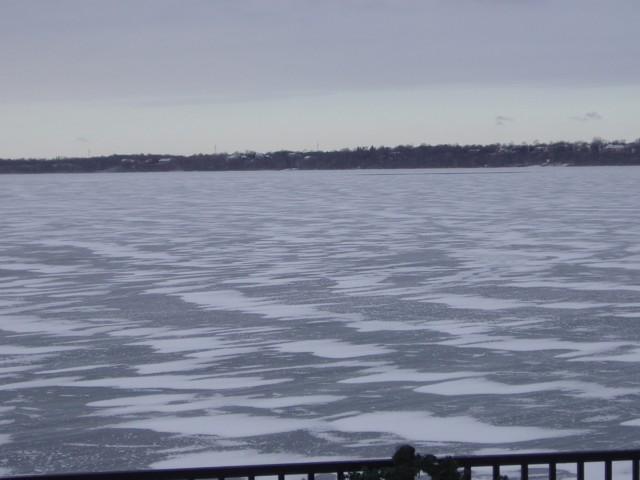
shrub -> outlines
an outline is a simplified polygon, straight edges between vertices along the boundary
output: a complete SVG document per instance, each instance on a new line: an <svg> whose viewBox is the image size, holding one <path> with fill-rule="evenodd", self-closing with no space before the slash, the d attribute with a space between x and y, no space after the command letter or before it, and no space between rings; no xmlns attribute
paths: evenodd
<svg viewBox="0 0 640 480"><path fill-rule="evenodd" d="M414 480L421 472L425 472L433 480L469 480L464 471L461 471L459 466L455 459L449 456L441 458L431 455L424 455L416 454L414 448L409 445L401 445L392 457L393 466L379 469L366 469L360 472L350 472L348 475L348 480ZM501 476L501 480L508 480L507 476Z"/></svg>

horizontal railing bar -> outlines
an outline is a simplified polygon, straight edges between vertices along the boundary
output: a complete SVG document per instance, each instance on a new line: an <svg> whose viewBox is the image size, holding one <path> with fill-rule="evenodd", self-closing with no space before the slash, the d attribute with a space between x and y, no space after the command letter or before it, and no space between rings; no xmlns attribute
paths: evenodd
<svg viewBox="0 0 640 480"><path fill-rule="evenodd" d="M336 474L339 479L344 479L346 472L360 471L370 468L382 468L394 466L391 459L370 459L364 460L254 465L148 470L64 473L58 474L20 475L9 477L0 477L0 480L149 480L226 479L234 477L244 477L252 479L263 476L276 476L281 480L287 475L306 475L309 480L314 479L315 474L330 473ZM640 450L617 450L608 451L549 452L495 455L459 456L451 456L465 471L470 472L472 467L492 467L495 474L500 472L500 466L519 466L525 479L530 465L548 465L552 477L556 465L573 463L578 465L578 479L584 470L584 463L605 462L606 476L611 468L611 462L620 461L631 461L633 466L633 479L637 480L640 460Z"/></svg>

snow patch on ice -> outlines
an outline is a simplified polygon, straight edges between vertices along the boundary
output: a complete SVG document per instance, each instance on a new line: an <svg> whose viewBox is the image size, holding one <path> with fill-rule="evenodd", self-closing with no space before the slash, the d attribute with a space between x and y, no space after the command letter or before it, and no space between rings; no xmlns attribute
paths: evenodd
<svg viewBox="0 0 640 480"><path fill-rule="evenodd" d="M597 355L590 357L584 357L572 359L571 361L590 362L610 361L615 362L640 363L640 348L636 348L631 351L615 355Z"/></svg>
<svg viewBox="0 0 640 480"><path fill-rule="evenodd" d="M640 419L633 419L635 420L624 421L626 422L621 422L621 425L626 426L631 426L640 427Z"/></svg>
<svg viewBox="0 0 640 480"><path fill-rule="evenodd" d="M15 262L9 263L0 263L0 270L29 271L43 274L52 275L59 274L74 273L78 271L80 267L73 266L53 265L49 265L37 263Z"/></svg>
<svg viewBox="0 0 640 480"><path fill-rule="evenodd" d="M436 417L426 412L382 411L373 413L366 413L336 420L329 423L331 427L344 432L360 433L369 432L389 432L411 441L456 442L494 444L519 442L564 437L584 433L584 430L558 430L521 426L496 426L483 423L471 417L462 416L452 417Z"/></svg>
<svg viewBox="0 0 640 480"><path fill-rule="evenodd" d="M284 320L301 319L324 318L338 316L329 312L325 312L317 308L317 306L312 304L283 304L267 298L252 298L245 296L242 292L234 290L221 290L215 291L182 293L179 295L182 300L189 303L194 303L204 308L222 310L233 310L262 316L268 318L282 319Z"/></svg>
<svg viewBox="0 0 640 480"><path fill-rule="evenodd" d="M100 368L113 367L109 364L97 364L95 365L89 365L81 366L50 370L42 370L37 373L42 374L53 374L73 372L84 371L96 369Z"/></svg>
<svg viewBox="0 0 640 480"><path fill-rule="evenodd" d="M5 355L28 355L57 353L62 352L78 350L83 349L83 347L63 346L37 347L29 347L10 345L3 345L2 348L2 353Z"/></svg>
<svg viewBox="0 0 640 480"><path fill-rule="evenodd" d="M150 464L152 469L192 468L218 466L255 465L273 464L299 462L316 462L346 460L346 457L315 456L304 456L286 453L264 453L253 449L239 450L226 450L216 449L216 450L179 455L157 462Z"/></svg>
<svg viewBox="0 0 640 480"><path fill-rule="evenodd" d="M429 326L422 325L399 321L365 320L360 321L356 321L348 323L347 326L355 329L359 332L395 331L405 331L426 330L430 330Z"/></svg>
<svg viewBox="0 0 640 480"><path fill-rule="evenodd" d="M372 290L389 287L394 285L391 283L385 283L388 277L386 274L358 274L356 275L347 275L339 277L334 277L332 280L337 284L331 288L337 291L350 294L365 292Z"/></svg>
<svg viewBox="0 0 640 480"><path fill-rule="evenodd" d="M509 286L523 288L540 288L563 289L581 291L614 291L618 290L623 291L640 291L640 286L620 284L611 282L578 282L566 280L565 281L541 280L530 280L526 281L512 281Z"/></svg>
<svg viewBox="0 0 640 480"><path fill-rule="evenodd" d="M599 308L611 306L611 304L605 303L576 302L554 302L550 303L542 303L537 306L541 308L556 309L582 309Z"/></svg>
<svg viewBox="0 0 640 480"><path fill-rule="evenodd" d="M213 349L225 347L226 343L219 339L212 337L178 337L180 338L158 339L152 339L135 342L130 344L136 346L148 346L152 348L156 351L163 354Z"/></svg>
<svg viewBox="0 0 640 480"><path fill-rule="evenodd" d="M247 388L278 384L291 381L291 379L266 379L259 377L222 377L186 375L182 376L176 375L148 375L150 376L116 377L93 380L84 380L60 382L58 385L74 387L107 387L123 389L160 389L183 390L223 390Z"/></svg>
<svg viewBox="0 0 640 480"><path fill-rule="evenodd" d="M469 335L483 333L490 331L490 327L485 323L479 323L443 320L440 321L430 321L424 324L425 328L454 336Z"/></svg>
<svg viewBox="0 0 640 480"><path fill-rule="evenodd" d="M318 420L304 419L282 418L267 416L260 416L241 414L212 414L205 416L183 417L176 417L170 416L127 422L110 426L114 428L134 428L187 435L214 435L229 438L239 438L282 433L299 430L306 430L319 428L321 424Z"/></svg>
<svg viewBox="0 0 640 480"><path fill-rule="evenodd" d="M358 357L387 354L393 351L380 345L366 345L354 344L335 339L323 339L321 340L309 340L284 343L273 347L282 353L310 353L316 356L327 358L333 358L337 359Z"/></svg>
<svg viewBox="0 0 640 480"><path fill-rule="evenodd" d="M81 377L59 377L55 378L43 379L9 383L9 384L0 385L0 391L5 390L13 390L50 387L56 387L73 381Z"/></svg>
<svg viewBox="0 0 640 480"><path fill-rule="evenodd" d="M570 393L577 397L611 399L626 395L635 395L640 393L640 388L605 388L604 386L586 382L565 380L524 384L506 384L492 381L482 378L467 378L465 379L449 381L416 388L416 392L448 396L471 395L518 395L546 391L558 391Z"/></svg>
<svg viewBox="0 0 640 480"><path fill-rule="evenodd" d="M609 351L629 344L622 342L580 342L566 341L553 338L546 338L542 339L538 338L518 338L502 336L474 335L470 336L439 342L440 345L461 346L469 348L473 348L519 352L553 350L570 350L571 352L556 355L557 358L568 358L584 356Z"/></svg>
<svg viewBox="0 0 640 480"><path fill-rule="evenodd" d="M85 322L58 320L44 320L35 316L17 316L1 316L0 330L8 331L23 334L39 333L56 336L88 336L92 334L95 327L92 323Z"/></svg>
<svg viewBox="0 0 640 480"><path fill-rule="evenodd" d="M447 304L450 308L459 309L483 310L490 311L530 307L532 304L521 301L505 299L484 297L480 296L446 294L448 295L430 295L413 297L406 300L413 300L421 302Z"/></svg>
<svg viewBox="0 0 640 480"><path fill-rule="evenodd" d="M339 383L357 384L387 382L435 382L457 378L468 378L482 375L481 373L475 372L421 372L414 370L394 368L395 367L389 367L385 368L373 368L363 371L364 375L340 380Z"/></svg>
<svg viewBox="0 0 640 480"><path fill-rule="evenodd" d="M321 405L345 399L345 397L332 395L291 396L275 397L243 396L226 396L222 395L204 396L198 396L194 394L153 394L134 397L119 398L87 403L91 407L102 408L96 414L111 416L138 414L153 412L172 413L185 412L199 410L211 410L239 406L258 409L274 410L295 407Z"/></svg>

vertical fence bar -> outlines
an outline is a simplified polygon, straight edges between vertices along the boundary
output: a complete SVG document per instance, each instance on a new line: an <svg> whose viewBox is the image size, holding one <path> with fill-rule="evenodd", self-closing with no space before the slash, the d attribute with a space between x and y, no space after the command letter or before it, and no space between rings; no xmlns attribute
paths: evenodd
<svg viewBox="0 0 640 480"><path fill-rule="evenodd" d="M285 480L285 475L283 473L279 473L281 474L278 474L278 480Z"/></svg>
<svg viewBox="0 0 640 480"><path fill-rule="evenodd" d="M640 459L636 459L638 458L632 460L632 480L640 480Z"/></svg>
<svg viewBox="0 0 640 480"><path fill-rule="evenodd" d="M524 463L523 463L520 468L521 474L521 480L528 480L529 466L528 464Z"/></svg>
<svg viewBox="0 0 640 480"><path fill-rule="evenodd" d="M308 475L308 480L315 480L315 474L313 472L309 472Z"/></svg>
<svg viewBox="0 0 640 480"><path fill-rule="evenodd" d="M604 479L607 480L612 480L612 461L610 460L606 460L605 462L604 469L605 467L604 475Z"/></svg>
<svg viewBox="0 0 640 480"><path fill-rule="evenodd" d="M577 463L577 480L585 480L585 475L584 462L580 461L578 462Z"/></svg>
<svg viewBox="0 0 640 480"><path fill-rule="evenodd" d="M471 480L472 478L472 471L471 466L468 466L468 465L464 467L464 480Z"/></svg>
<svg viewBox="0 0 640 480"><path fill-rule="evenodd" d="M556 463L550 463L549 466L549 480L556 480L557 478L557 474Z"/></svg>
<svg viewBox="0 0 640 480"><path fill-rule="evenodd" d="M345 480L345 475L343 471L338 471L337 474L337 480Z"/></svg>
<svg viewBox="0 0 640 480"><path fill-rule="evenodd" d="M495 464L492 466L493 470L493 480L499 480L500 476L500 466L499 464Z"/></svg>

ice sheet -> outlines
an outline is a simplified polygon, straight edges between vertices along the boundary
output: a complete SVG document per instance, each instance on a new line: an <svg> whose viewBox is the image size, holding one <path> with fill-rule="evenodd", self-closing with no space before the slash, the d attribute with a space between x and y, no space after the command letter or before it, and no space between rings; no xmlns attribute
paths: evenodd
<svg viewBox="0 0 640 480"><path fill-rule="evenodd" d="M639 274L640 247L639 168L514 169L504 176L486 168L439 176L427 171L321 171L0 176L2 247L0 269L0 387L7 410L0 410L6 463L13 472L141 468L197 460L210 453L214 462L250 451L255 458L306 458L317 454L353 458L389 456L398 442L412 441L421 449L467 454L496 445L512 451L634 448L640 380L635 370L640 359ZM233 425L243 437L225 436Z"/></svg>

